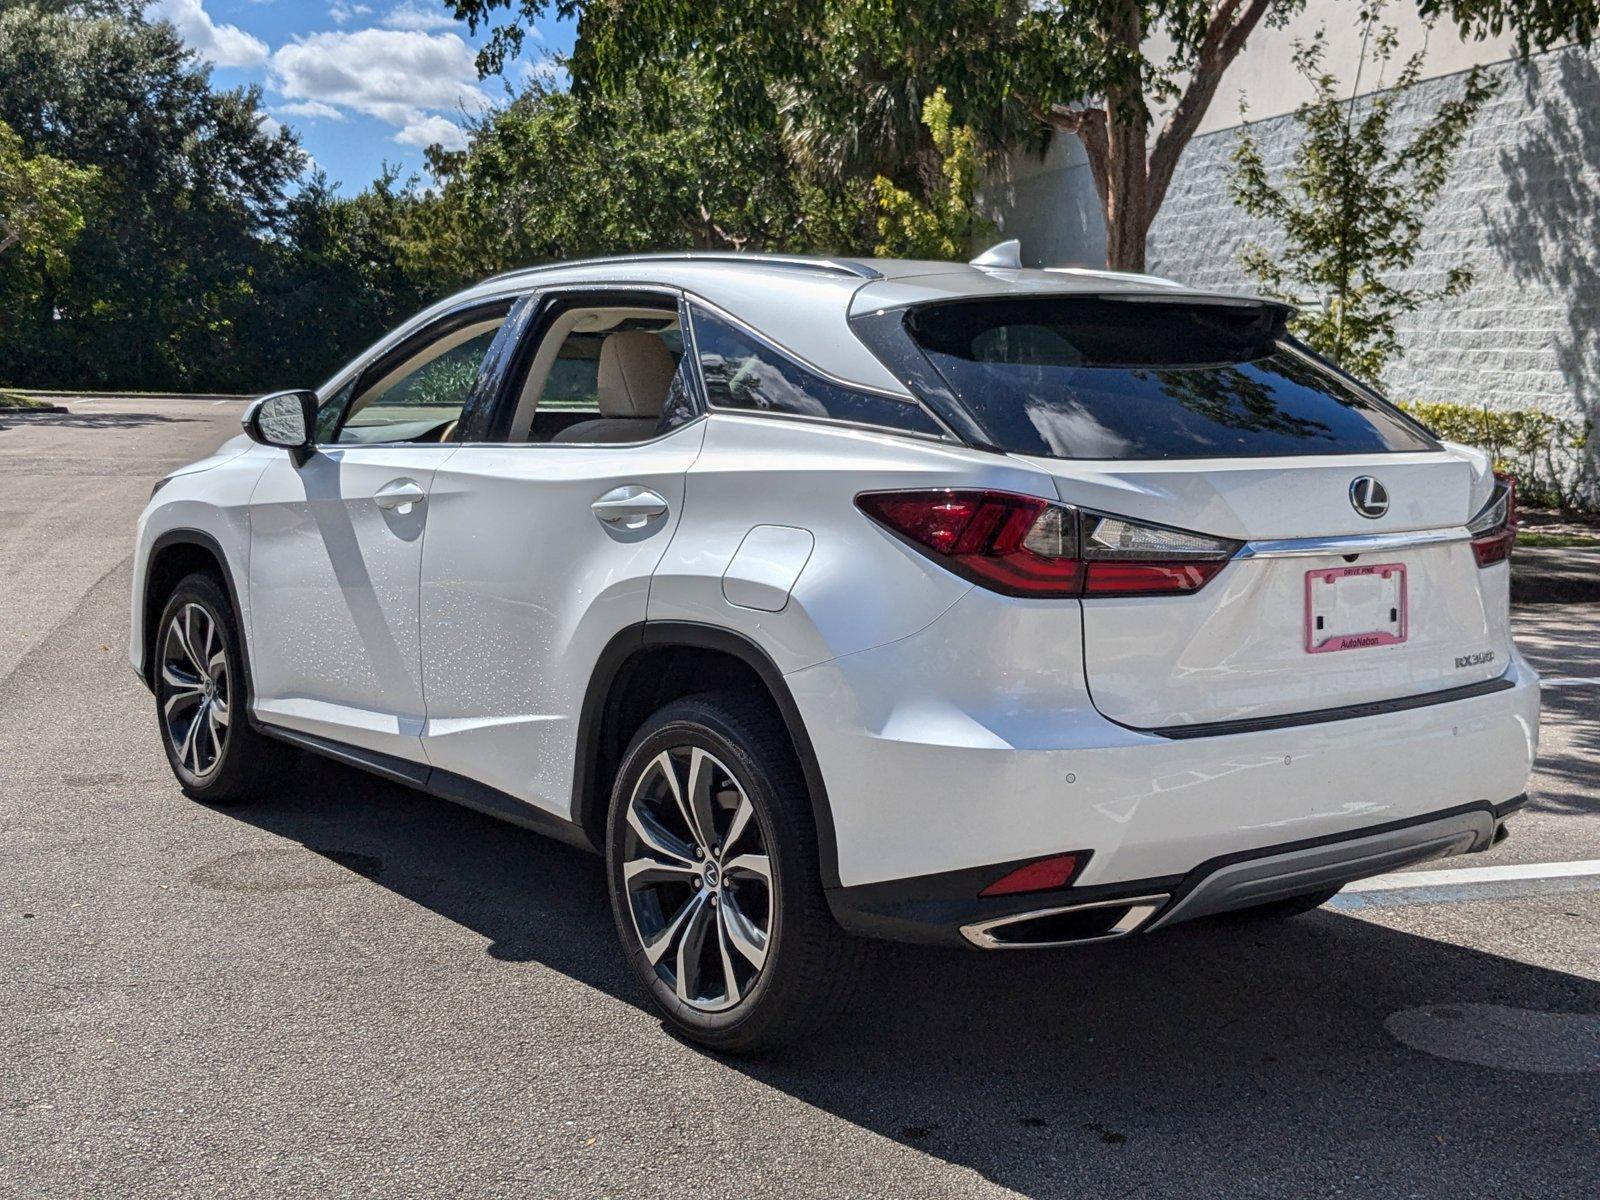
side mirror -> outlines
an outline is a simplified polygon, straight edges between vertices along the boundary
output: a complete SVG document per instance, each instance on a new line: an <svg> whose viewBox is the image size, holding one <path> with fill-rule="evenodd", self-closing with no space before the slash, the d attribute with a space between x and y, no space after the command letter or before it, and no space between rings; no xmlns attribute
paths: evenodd
<svg viewBox="0 0 1600 1200"><path fill-rule="evenodd" d="M315 393L307 390L290 390L264 396L249 406L242 419L243 430L256 443L288 449L296 466L302 465L312 451L318 399Z"/></svg>

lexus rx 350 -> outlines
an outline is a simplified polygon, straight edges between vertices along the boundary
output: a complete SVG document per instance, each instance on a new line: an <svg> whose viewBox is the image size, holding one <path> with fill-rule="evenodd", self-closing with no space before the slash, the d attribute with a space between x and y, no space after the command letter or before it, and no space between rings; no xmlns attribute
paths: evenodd
<svg viewBox="0 0 1600 1200"><path fill-rule="evenodd" d="M249 408L245 436L160 482L138 526L130 658L152 689L170 765L190 797L223 804L278 785L288 756L308 749L603 853L616 926L632 970L674 1027L714 1047L746 1050L797 1035L833 1009L855 972L861 935L999 950L1067 946L1143 934L1228 909L1278 916L1313 909L1351 879L1491 845L1521 800L1537 745L1538 685L1508 632L1508 561L1516 525L1513 489L1478 451L1447 444L1289 336L1285 306L1106 271L1016 269L1001 252L969 265L704 254L635 257L542 267L493 279L421 313L313 391L276 393Z"/></svg>

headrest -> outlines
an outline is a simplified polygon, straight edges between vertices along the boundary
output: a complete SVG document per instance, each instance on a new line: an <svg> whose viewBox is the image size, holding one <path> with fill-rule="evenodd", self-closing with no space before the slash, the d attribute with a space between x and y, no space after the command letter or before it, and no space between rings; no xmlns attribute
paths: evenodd
<svg viewBox="0 0 1600 1200"><path fill-rule="evenodd" d="M672 355L658 335L645 331L620 331L606 336L601 345L598 363L597 396L600 415L606 418L659 418L676 367Z"/></svg>

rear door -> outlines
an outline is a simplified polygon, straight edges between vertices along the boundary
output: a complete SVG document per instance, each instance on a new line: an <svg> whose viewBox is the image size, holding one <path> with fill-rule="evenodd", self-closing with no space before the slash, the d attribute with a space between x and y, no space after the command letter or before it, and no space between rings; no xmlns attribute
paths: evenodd
<svg viewBox="0 0 1600 1200"><path fill-rule="evenodd" d="M704 430L690 359L682 355L678 301L672 294L567 291L547 298L499 388L496 409L482 421L485 440L466 444L434 474L421 582L422 673L428 708L424 743L429 763L560 815L570 812L578 711L602 650L620 630L645 620L650 581L683 512L686 471L699 452ZM596 402L608 382L602 360L604 341L615 333L633 341L654 335L678 362L628 381L637 398L659 385L645 405L653 415L601 420Z"/></svg>
<svg viewBox="0 0 1600 1200"><path fill-rule="evenodd" d="M1496 485L1481 454L1447 448L1371 393L1294 345L1284 334L1285 311L1273 305L1144 295L1131 298L1046 297L958 302L911 311L904 329L995 444L1051 472L1062 500L1080 509L1087 540L1099 513L1240 542L1234 559L1202 587L1184 594L1083 598L1084 665L1094 704L1106 716L1135 727L1158 728L1309 712L1481 683L1504 673L1510 649L1507 564L1481 566L1466 527L1489 501Z"/></svg>

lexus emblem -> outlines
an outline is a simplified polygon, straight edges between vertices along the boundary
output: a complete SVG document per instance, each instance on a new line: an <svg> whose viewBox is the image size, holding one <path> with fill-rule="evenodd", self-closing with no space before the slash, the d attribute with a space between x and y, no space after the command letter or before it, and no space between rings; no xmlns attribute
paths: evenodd
<svg viewBox="0 0 1600 1200"><path fill-rule="evenodd" d="M1387 513L1389 506L1389 496L1383 484L1372 476L1361 476L1353 480L1350 486L1349 493L1351 503L1356 512L1362 516L1371 519L1381 518Z"/></svg>

